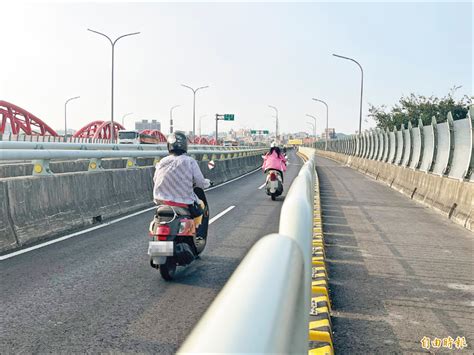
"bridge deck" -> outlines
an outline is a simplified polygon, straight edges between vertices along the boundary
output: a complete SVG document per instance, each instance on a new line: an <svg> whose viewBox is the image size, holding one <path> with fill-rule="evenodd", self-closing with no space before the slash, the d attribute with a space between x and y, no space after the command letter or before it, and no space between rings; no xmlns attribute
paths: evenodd
<svg viewBox="0 0 474 355"><path fill-rule="evenodd" d="M440 338L464 336L470 347L463 350L471 353L474 340L473 331L473 234L443 217L384 185L353 170L330 160L318 157L317 161L320 184L325 238L328 244L327 253L334 314L333 325L336 352L341 354L356 353L381 353L422 352L421 341L423 337Z"/></svg>

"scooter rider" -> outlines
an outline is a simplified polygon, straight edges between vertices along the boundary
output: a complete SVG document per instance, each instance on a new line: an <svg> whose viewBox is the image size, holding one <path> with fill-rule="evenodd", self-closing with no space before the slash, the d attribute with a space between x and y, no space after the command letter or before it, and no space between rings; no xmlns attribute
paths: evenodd
<svg viewBox="0 0 474 355"><path fill-rule="evenodd" d="M167 204L187 204L194 218L203 214L203 210L204 205L194 192L194 187L204 189L210 186L210 180L204 177L196 161L191 157L186 155L188 146L186 134L180 132L175 132L168 136L167 143L167 147L170 154L164 158L157 164L153 180L154 182L153 196L155 204L161 204L164 202ZM202 219L201 226L197 232L198 236L205 236L207 232L208 221L209 217L205 212Z"/></svg>
<svg viewBox="0 0 474 355"><path fill-rule="evenodd" d="M287 168L287 162L285 156L281 153L280 149L275 142L272 141L270 151L263 157L264 161L262 167L262 169L266 174L269 169L273 170L277 170L280 174L282 178L283 183L283 172L285 172Z"/></svg>

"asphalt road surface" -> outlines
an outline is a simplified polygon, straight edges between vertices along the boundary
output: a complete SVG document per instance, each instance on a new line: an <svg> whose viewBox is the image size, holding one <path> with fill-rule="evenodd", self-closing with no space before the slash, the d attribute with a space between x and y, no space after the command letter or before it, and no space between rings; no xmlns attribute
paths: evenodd
<svg viewBox="0 0 474 355"><path fill-rule="evenodd" d="M473 289L473 233L453 223L443 216L425 207L383 184L328 159L317 158L317 169L320 181L321 199L330 282L331 295L333 304L333 327L336 354L387 354L410 353L473 353L474 338ZM421 341L425 336L431 340L464 337L469 347L459 350L440 347L423 350Z"/></svg>
<svg viewBox="0 0 474 355"><path fill-rule="evenodd" d="M212 217L232 206L236 207L210 225L207 247L201 258L182 271L174 282L166 282L159 276L159 271L151 268L147 254L148 240L147 229L154 213L150 211L97 230L8 259L0 262L1 283L0 324L0 353L58 353L111 352L174 353L213 300L247 252L258 239L269 233L277 232L280 210L284 196L303 163L292 151L285 181L285 193L274 202L259 188L264 182L264 176L260 171L207 193Z"/></svg>

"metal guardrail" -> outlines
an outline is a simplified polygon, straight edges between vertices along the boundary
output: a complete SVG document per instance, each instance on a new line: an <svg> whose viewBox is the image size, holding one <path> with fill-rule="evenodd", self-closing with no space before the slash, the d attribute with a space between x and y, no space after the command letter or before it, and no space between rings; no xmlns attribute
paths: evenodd
<svg viewBox="0 0 474 355"><path fill-rule="evenodd" d="M295 353L302 354L308 352L308 326L311 295L312 241L312 224L315 175L314 156L311 156L293 182L282 206L279 230L279 234L268 235L259 240L252 248L181 347L178 353Z"/></svg>
<svg viewBox="0 0 474 355"><path fill-rule="evenodd" d="M6 133L0 134L0 141L10 141L33 142L64 142L64 136L54 136L48 135L44 136L36 135L30 135L20 134ZM111 141L107 139L89 138L85 138L67 137L66 141L70 143L95 143L99 144L104 143L108 143Z"/></svg>
<svg viewBox="0 0 474 355"><path fill-rule="evenodd" d="M118 144L96 143L80 143L50 142L39 142L7 141L0 141L0 149L37 149L60 150L118 150L122 151L135 150L167 150L167 144ZM233 147L227 147L211 145L193 145L189 145L190 150L196 149L201 150L215 151L218 150L242 150L261 149L262 147L241 146Z"/></svg>
<svg viewBox="0 0 474 355"><path fill-rule="evenodd" d="M168 155L168 151L163 149L157 150L103 150L81 149L72 150L46 149L37 148L35 149L27 149L27 147L22 147L25 149L0 149L0 161L33 161L33 175L43 175L52 174L49 165L50 160L69 160L90 159L88 166L88 171L98 171L102 170L101 159L120 158L127 159L126 168L138 168L137 158L153 158L156 160ZM245 156L262 154L268 149L255 149L245 148L241 149L217 147L219 149L206 149L209 148L195 145L188 152L189 155L196 156L200 155L204 160L211 159L215 156L218 160ZM53 145L58 145L61 143L49 143ZM67 142L62 145L69 145Z"/></svg>

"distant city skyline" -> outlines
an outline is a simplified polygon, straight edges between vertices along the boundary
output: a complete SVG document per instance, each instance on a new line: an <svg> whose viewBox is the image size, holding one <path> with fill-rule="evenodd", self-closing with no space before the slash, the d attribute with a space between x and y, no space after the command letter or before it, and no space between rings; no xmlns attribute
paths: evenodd
<svg viewBox="0 0 474 355"><path fill-rule="evenodd" d="M134 112L124 123L132 129L136 120L153 119L160 121L163 133L169 133L169 109L175 105L181 105L172 112L176 130L192 131L192 93L180 85L211 86L196 95L196 117L207 115L202 121L202 131L207 134L215 129L215 113L235 113L236 121L219 124L222 130L245 128L274 130L275 123L268 105L278 106L281 132L310 131L305 114L317 116L317 130L319 136L325 127L325 107L310 98L315 97L325 100L329 106L330 127L338 133L352 134L358 129L360 72L355 64L331 56L336 53L356 58L364 67L363 129L374 127L374 122L367 118L369 104L393 106L402 95L415 94L445 96L454 85L462 86L457 95L472 95L472 3L242 3L84 3L18 4L0 4L0 12L16 15L2 17L0 33L8 34L1 41L7 55L0 56L0 97L29 111L57 130L64 129L63 105L67 97L82 96L68 105L68 128L78 129L94 120L110 120L110 46L105 39L89 32L86 28L94 28L115 37L127 32L140 31L140 35L121 40L116 46L115 119L119 123L125 113Z"/></svg>

